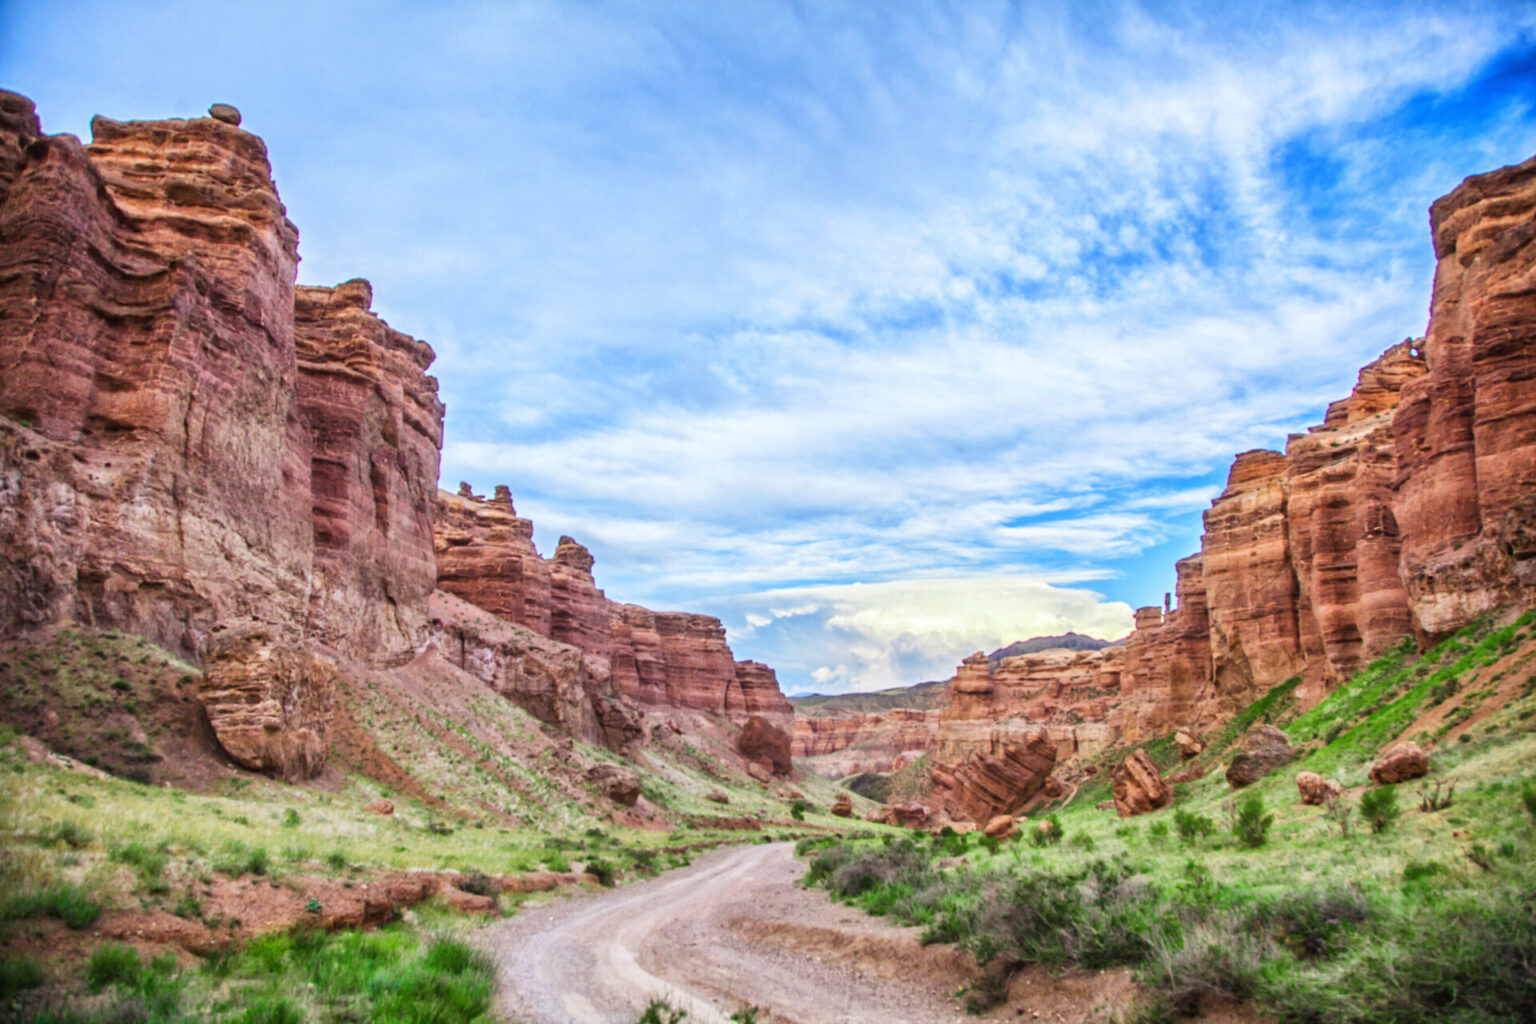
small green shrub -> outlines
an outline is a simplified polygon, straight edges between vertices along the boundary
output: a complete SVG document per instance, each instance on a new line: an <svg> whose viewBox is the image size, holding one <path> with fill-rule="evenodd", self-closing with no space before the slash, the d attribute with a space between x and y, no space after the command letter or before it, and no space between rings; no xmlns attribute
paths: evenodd
<svg viewBox="0 0 1536 1024"><path fill-rule="evenodd" d="M347 859L344 853L340 851L332 851L325 856L325 862L332 870L339 871L345 870L347 866Z"/></svg>
<svg viewBox="0 0 1536 1024"><path fill-rule="evenodd" d="M1182 842L1187 845L1192 844L1202 837L1207 837L1215 833L1216 827L1214 820L1207 816L1201 815L1182 809L1175 809L1174 822Z"/></svg>
<svg viewBox="0 0 1536 1024"><path fill-rule="evenodd" d="M1536 824L1536 780L1526 780L1521 789L1520 796L1522 803L1532 820L1533 824Z"/></svg>
<svg viewBox="0 0 1536 1024"><path fill-rule="evenodd" d="M680 1024L688 1016L686 1011L673 1008L670 1004L660 1000L652 1000L646 1007L642 1015L636 1020L636 1024Z"/></svg>
<svg viewBox="0 0 1536 1024"><path fill-rule="evenodd" d="M1064 831L1056 815L1052 814L1035 824L1030 831L1031 843L1038 847L1059 844L1064 837Z"/></svg>
<svg viewBox="0 0 1536 1024"><path fill-rule="evenodd" d="M133 986L137 983L143 964L137 951L130 946L109 942L98 946L93 952L88 963L87 978L93 991L99 991L109 985Z"/></svg>
<svg viewBox="0 0 1536 1024"><path fill-rule="evenodd" d="M37 961L29 957L8 957L0 958L0 999L8 999L18 993L41 986L44 976L42 968Z"/></svg>
<svg viewBox="0 0 1536 1024"><path fill-rule="evenodd" d="M1255 849L1264 845L1267 840L1268 832L1274 821L1274 814L1265 814L1265 804L1259 793L1250 793L1239 805L1232 831L1243 845Z"/></svg>
<svg viewBox="0 0 1536 1024"><path fill-rule="evenodd" d="M1361 815L1369 824L1373 833L1380 834L1386 832L1394 825L1401 815L1401 810L1398 804L1395 790L1388 786L1384 786L1368 790L1361 795L1359 806Z"/></svg>
<svg viewBox="0 0 1536 1024"><path fill-rule="evenodd" d="M1150 824L1147 829L1148 840L1155 846L1162 846L1170 833L1170 828L1167 820L1159 820Z"/></svg>
<svg viewBox="0 0 1536 1024"><path fill-rule="evenodd" d="M612 887L615 882L615 869L613 865L601 859L593 859L586 864L586 873L593 875L603 887Z"/></svg>
<svg viewBox="0 0 1536 1024"><path fill-rule="evenodd" d="M95 837L87 828L72 820L64 820L41 833L40 838L45 843L53 844L62 843L74 851L87 847L93 842Z"/></svg>
<svg viewBox="0 0 1536 1024"><path fill-rule="evenodd" d="M101 914L101 906L89 898L83 889L73 884L56 883L40 888L22 889L0 899L0 919L17 920L48 918L60 920L73 929L83 928L94 922Z"/></svg>
<svg viewBox="0 0 1536 1024"><path fill-rule="evenodd" d="M301 822L301 817L295 809L290 807L285 810L282 819L282 823L283 827L292 828L297 827Z"/></svg>
<svg viewBox="0 0 1536 1024"><path fill-rule="evenodd" d="M796 821L803 821L805 816L805 812L809 809L809 805L803 800L795 800L791 806L790 811L791 817Z"/></svg>

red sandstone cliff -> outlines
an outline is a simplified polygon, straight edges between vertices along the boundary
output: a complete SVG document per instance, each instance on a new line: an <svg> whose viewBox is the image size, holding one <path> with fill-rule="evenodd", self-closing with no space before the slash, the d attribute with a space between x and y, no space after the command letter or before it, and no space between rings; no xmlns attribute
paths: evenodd
<svg viewBox="0 0 1536 1024"><path fill-rule="evenodd" d="M42 133L30 100L0 91L0 548L0 629L14 634L68 622L130 630L209 667L200 696L216 736L237 762L290 777L310 776L323 766L339 679L432 662L431 649L545 721L583 739L629 752L644 738L640 714L610 670L616 657L633 670L621 679L639 694L639 665L649 655L656 702L751 720L770 761L787 765L789 711L770 668L734 661L717 619L615 606L594 586L591 554L567 537L550 560L540 558L504 487L493 502L436 495L443 415L427 345L391 328L371 312L371 286L361 279L330 287L296 286L297 231L284 215L261 139L239 128L239 115L125 123L97 117L92 145Z"/></svg>
<svg viewBox="0 0 1536 1024"><path fill-rule="evenodd" d="M532 542L532 522L517 517L508 488L498 486L492 499L477 497L465 485L458 494L438 492L435 528L439 587L469 604L522 627L530 634L580 652L592 701L610 705L621 696L648 708L693 710L721 716L743 725L756 716L783 734L786 751L794 712L781 693L772 669L755 662L736 662L719 619L687 612L654 612L641 606L611 602L594 583L592 555L572 538L562 536L552 560L540 557ZM575 723L580 716L555 715L543 697L532 700L525 695L549 688L525 682L497 686L547 720Z"/></svg>

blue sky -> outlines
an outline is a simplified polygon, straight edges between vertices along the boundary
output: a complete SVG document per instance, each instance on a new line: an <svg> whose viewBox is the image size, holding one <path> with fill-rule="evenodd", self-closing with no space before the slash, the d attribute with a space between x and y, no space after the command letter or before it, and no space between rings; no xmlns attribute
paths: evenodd
<svg viewBox="0 0 1536 1024"><path fill-rule="evenodd" d="M1360 365L1425 326L1433 264L1426 208L1465 176L1536 154L1536 4L778 3L103 4L0 2L0 83L35 99L46 130L89 136L89 117L193 116L225 100L268 142L280 191L301 234L302 283L370 278L378 313L434 346L447 416L443 482L508 483L545 553L567 532L594 550L598 581L614 599L721 614L738 655L774 664L787 690L868 688L945 677L966 653L1049 631L1123 635L1136 605L1159 603L1236 451L1281 445L1347 392Z"/></svg>

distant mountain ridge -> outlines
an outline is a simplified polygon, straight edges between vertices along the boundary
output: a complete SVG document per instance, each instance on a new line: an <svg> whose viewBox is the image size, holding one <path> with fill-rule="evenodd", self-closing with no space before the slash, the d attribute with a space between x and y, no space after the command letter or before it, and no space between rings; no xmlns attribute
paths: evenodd
<svg viewBox="0 0 1536 1024"><path fill-rule="evenodd" d="M1107 641L1070 631L1063 635L1043 636L1015 642L991 652L986 656L994 669L1005 658L1053 650L1094 651L1123 643L1123 641Z"/></svg>
<svg viewBox="0 0 1536 1024"><path fill-rule="evenodd" d="M896 707L923 710L941 707L947 694L947 680L926 682L880 690L829 695L815 693L793 694L789 698L797 713L814 717L855 713L864 714L879 713ZM1059 635L1041 636L1015 642L986 655L994 668L1005 658L1051 650L1094 651L1123 643L1123 641L1106 641L1073 632Z"/></svg>

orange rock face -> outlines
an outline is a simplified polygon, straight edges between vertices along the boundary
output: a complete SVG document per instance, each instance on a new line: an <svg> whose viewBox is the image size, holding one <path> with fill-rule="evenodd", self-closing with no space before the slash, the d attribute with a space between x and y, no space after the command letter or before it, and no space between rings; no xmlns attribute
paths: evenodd
<svg viewBox="0 0 1536 1024"><path fill-rule="evenodd" d="M561 537L553 559L541 559L532 542L532 522L517 517L509 490L499 486L490 500L475 496L465 485L457 495L437 492L435 543L440 588L487 613L522 627L528 635L491 644L507 653L480 655L474 672L548 722L583 722L574 734L589 737L589 719L579 707L592 703L607 744L631 736L630 719L619 703L629 700L656 709L682 708L722 715L742 724L755 717L779 734L775 747L787 750L793 712L770 667L753 662L736 662L719 619L685 612L654 612L641 606L612 603L595 584L592 554L570 537ZM562 660L582 667L545 671L543 667ZM445 650L453 651L454 638L445 634ZM468 646L488 652L490 648L470 640ZM466 657L465 668L478 659Z"/></svg>
<svg viewBox="0 0 1536 1024"><path fill-rule="evenodd" d="M1531 371L1531 351L1536 342L1536 304L1531 297L1536 258L1536 158L1522 164L1470 178L1431 207L1431 228L1437 263L1429 329L1422 345L1428 373L1406 385L1393 425L1399 474L1394 514L1402 537L1400 570L1416 626L1423 637L1440 637L1493 607L1536 601L1536 381Z"/></svg>
<svg viewBox="0 0 1536 1024"><path fill-rule="evenodd" d="M67 620L128 628L188 657L201 659L212 625L221 619L252 618L302 627L313 549L307 424L295 408L293 289L297 237L271 182L265 149L257 137L211 118L155 122L93 121L94 143L84 148L71 136L39 136L25 100L5 93L0 148L10 177L0 211L0 415L31 426L4 451L0 474L15 479L14 517L0 528L8 559L26 567L0 576L0 627L11 629Z"/></svg>
<svg viewBox="0 0 1536 1024"><path fill-rule="evenodd" d="M1056 762L1058 752L1045 729L1035 729L1022 738L1021 742L1007 744L995 753L972 751L967 759L948 772L941 768L932 773L946 809L952 817L968 819L974 822L986 822L999 815L1016 813L1044 789Z"/></svg>
<svg viewBox="0 0 1536 1024"><path fill-rule="evenodd" d="M1167 806L1172 802L1172 790L1163 780L1155 764L1145 751L1138 749L1111 772L1114 804L1118 817L1129 817L1151 812Z"/></svg>
<svg viewBox="0 0 1536 1024"><path fill-rule="evenodd" d="M391 328L370 311L372 291L367 281L353 280L333 288L297 287L295 295L295 336L298 362L297 395L299 408L307 416L313 440L310 477L314 527L315 576L310 607L310 633L333 647L391 664L412 658L425 639L428 597L438 584L433 548L433 523L443 412L435 381L424 373L435 357L429 346Z"/></svg>
<svg viewBox="0 0 1536 1024"><path fill-rule="evenodd" d="M312 777L323 767L329 747L329 734L336 696L337 666L306 649L276 638L270 627L251 623L217 630L197 693L218 744L238 764L293 782Z"/></svg>
<svg viewBox="0 0 1536 1024"><path fill-rule="evenodd" d="M748 719L737 740L737 749L748 761L763 765L776 775L788 775L792 769L792 764L789 739L784 730L774 725L761 715L753 715Z"/></svg>
<svg viewBox="0 0 1536 1024"><path fill-rule="evenodd" d="M1369 774L1371 781L1381 784L1394 784L1427 775L1429 768L1429 758L1427 753L1414 742L1402 742L1391 746L1373 766Z"/></svg>

